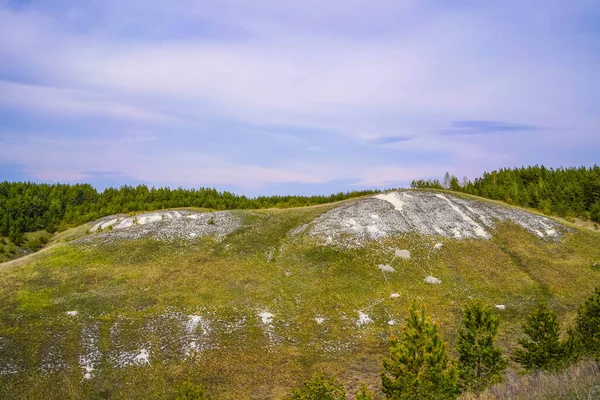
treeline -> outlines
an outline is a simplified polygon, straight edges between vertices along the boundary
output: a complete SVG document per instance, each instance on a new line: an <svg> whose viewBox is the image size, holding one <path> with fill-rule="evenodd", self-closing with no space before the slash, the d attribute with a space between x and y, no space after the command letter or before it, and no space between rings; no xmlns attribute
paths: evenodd
<svg viewBox="0 0 600 400"><path fill-rule="evenodd" d="M191 189L149 188L145 185L110 188L100 192L88 184L42 184L27 182L1 182L0 187L0 236L9 236L12 243L19 244L22 240L24 232L30 232L44 229L51 233L113 214L155 210L182 207L200 207L218 210L243 209L257 209L274 207L287 208L323 204L374 193L377 191L355 191L324 196L263 196L251 198L209 188Z"/></svg>
<svg viewBox="0 0 600 400"><path fill-rule="evenodd" d="M476 179L472 182L464 178L460 180L447 172L442 183L438 179L424 180L416 180L412 182L411 187L416 188L442 188L462 192L521 206L535 208L547 214L553 214L564 217L579 217L600 222L600 166L572 168L561 168L555 169L537 165L527 167L502 169L484 173L482 177Z"/></svg>
<svg viewBox="0 0 600 400"><path fill-rule="evenodd" d="M426 313L424 306L413 302L404 327L397 335L391 335L389 343L389 356L383 358L381 375L382 391L386 399L403 400L419 400L424 399L447 400L455 399L463 393L480 394L489 386L503 382L505 370L509 360L520 364L525 373L554 372L563 370L585 357L600 362L600 288L596 288L594 293L580 306L574 325L567 330L567 334L561 339L561 328L556 314L542 301L522 323L522 336L518 341L519 346L508 358L495 343L500 321L491 307L476 301L468 302L464 309L462 325L458 333L457 359L451 359L445 342L438 331L438 326ZM316 372L311 379L303 382L301 387L293 390L286 400L343 400L348 399L346 389L333 378ZM202 385L194 385L188 382L181 387L177 400L204 399L211 398ZM373 400L376 396L364 385L353 395L356 400Z"/></svg>

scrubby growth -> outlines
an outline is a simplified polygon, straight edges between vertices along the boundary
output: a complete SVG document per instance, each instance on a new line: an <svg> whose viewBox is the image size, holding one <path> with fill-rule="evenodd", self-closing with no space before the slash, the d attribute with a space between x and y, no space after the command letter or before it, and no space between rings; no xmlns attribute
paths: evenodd
<svg viewBox="0 0 600 400"><path fill-rule="evenodd" d="M210 400L211 398L207 393L203 385L196 385L187 380L180 388L176 400Z"/></svg>
<svg viewBox="0 0 600 400"><path fill-rule="evenodd" d="M415 301L411 307L406 325L403 329L399 337L392 336L390 340L390 357L383 359L383 369L381 376L384 395L391 399L415 400L422 399L450 399L456 397L458 392L456 368L450 363L445 343L439 336L437 325L426 316L424 306L418 306Z"/></svg>
<svg viewBox="0 0 600 400"><path fill-rule="evenodd" d="M600 288L596 288L594 295L588 298L583 305L579 309L574 333L577 337L581 344L581 348L584 354L593 358L597 361L600 361Z"/></svg>
<svg viewBox="0 0 600 400"><path fill-rule="evenodd" d="M436 179L428 180L416 180L412 182L412 188L421 188L448 189L467 193L522 206L535 208L545 213L568 217L576 216L600 222L600 166L572 168L559 168L555 169L537 165L528 167L514 168L507 168L484 173L482 177L476 179L472 182L465 178L461 183L455 176L447 173L443 183Z"/></svg>
<svg viewBox="0 0 600 400"><path fill-rule="evenodd" d="M200 207L219 210L238 209L284 208L297 207L328 203L374 193L378 191L355 191L324 196L264 196L250 198L208 188L192 189L149 188L144 185L109 188L100 193L89 184L40 184L28 182L6 182L0 182L0 236L8 236L14 245L20 245L23 240L23 233L46 229L49 233L64 229L69 226L78 225L112 214L146 211L180 207Z"/></svg>
<svg viewBox="0 0 600 400"><path fill-rule="evenodd" d="M561 369L568 361L572 356L572 352L576 350L571 344L574 341L568 339L562 343L560 339L560 327L555 313L549 309L546 303L540 303L531 315L527 318L522 327L526 337L519 339L518 342L522 348L515 350L513 359L524 367L526 371L553 371Z"/></svg>
<svg viewBox="0 0 600 400"><path fill-rule="evenodd" d="M465 307L463 315L463 326L460 330L458 344L459 359L458 361L460 382L463 390L481 391L491 384L502 382L502 374L508 362L502 356L501 350L495 346L494 341L498 331L499 323L499 318L493 314L491 307L485 305L479 302L471 302Z"/></svg>
<svg viewBox="0 0 600 400"><path fill-rule="evenodd" d="M288 398L288 400L346 400L346 392L343 386L338 383L331 377L327 377L321 373L315 373L310 380L304 381L301 388L293 390L292 394Z"/></svg>
<svg viewBox="0 0 600 400"><path fill-rule="evenodd" d="M389 357L384 357L381 375L382 391L386 398L395 400L456 399L462 392L465 398L513 398L518 391L520 399L532 394L526 386L514 389L515 384L523 385L522 381L526 381L534 387L542 382L547 386L555 385L556 377L571 376L573 371L590 370L593 376L589 378L577 375L573 378L589 386L589 379L597 379L600 351L600 287L594 293L580 308L575 327L568 329L566 339L560 340L560 326L555 313L543 302L539 303L523 324L524 337L518 341L521 347L514 352L513 359L521 365L526 372L536 372L523 378L513 372L505 373L507 360L494 342L500 322L491 307L476 301L468 302L463 311L463 325L459 330L458 349L459 357L455 362L449 358L444 340L439 335L437 325L426 315L424 306L413 302L405 325L399 335L390 335ZM316 373L311 379L303 383L303 388L294 390L289 400L330 399L334 400L346 398L344 388L332 378ZM358 400L371 400L375 397L363 384L354 397ZM591 365L588 359L576 365L583 354L590 356L597 361ZM506 374L509 378L506 390L500 385Z"/></svg>

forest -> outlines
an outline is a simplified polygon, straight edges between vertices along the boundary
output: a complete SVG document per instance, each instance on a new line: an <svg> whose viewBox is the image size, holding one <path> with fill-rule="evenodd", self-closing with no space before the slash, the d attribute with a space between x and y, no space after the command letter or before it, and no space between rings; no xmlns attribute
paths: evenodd
<svg viewBox="0 0 600 400"><path fill-rule="evenodd" d="M262 196L251 198L209 188L191 189L149 188L144 185L109 188L99 193L91 184L43 184L27 182L5 182L0 183L0 236L7 236L14 244L19 245L23 240L23 233L44 230L53 233L100 218L107 215L183 207L199 207L217 210L242 209L285 208L323 204L379 192L371 190L332 194L328 196Z"/></svg>
<svg viewBox="0 0 600 400"><path fill-rule="evenodd" d="M436 179L412 181L411 188L430 188L447 189L479 196L490 199L503 201L510 204L537 209L547 214L557 215L563 217L578 217L600 222L600 166L561 168L555 169L537 165L517 168L506 168L483 173L483 176L472 181L465 178L461 181L455 176L447 172L442 183Z"/></svg>

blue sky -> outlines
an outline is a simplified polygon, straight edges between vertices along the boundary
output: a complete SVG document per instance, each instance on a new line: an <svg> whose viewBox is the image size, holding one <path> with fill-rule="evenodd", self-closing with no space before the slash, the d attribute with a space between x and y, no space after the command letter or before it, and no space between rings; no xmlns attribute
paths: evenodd
<svg viewBox="0 0 600 400"><path fill-rule="evenodd" d="M0 0L0 180L26 180L50 182L89 182L100 188L141 183L158 186L215 187L245 194L326 193L342 190L407 186L412 179L440 177L447 171L472 178L492 169L542 163L550 167L592 165L600 160L600 4L596 1L514 1L308 0L300 1L262 0L179 1L137 0Z"/></svg>

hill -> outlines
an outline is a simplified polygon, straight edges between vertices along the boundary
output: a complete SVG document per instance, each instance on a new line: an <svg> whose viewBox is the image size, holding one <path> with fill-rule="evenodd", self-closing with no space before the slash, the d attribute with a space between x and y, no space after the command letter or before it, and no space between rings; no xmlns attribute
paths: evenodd
<svg viewBox="0 0 600 400"><path fill-rule="evenodd" d="M64 233L69 240L15 263L0 265L0 397L4 399L31 398L172 398L183 381L201 382L218 398L281 398L316 369L335 375L349 388L363 381L377 388L381 356L386 353L388 335L402 323L410 301L415 297L427 305L453 350L462 305L472 297L497 306L501 321L499 344L507 350L514 347L523 317L543 298L565 322L571 320L578 306L600 282L600 270L593 266L600 260L600 234L550 217L468 196L439 191L414 190L387 193L330 204L299 208L211 212L179 210L109 217Z"/></svg>

